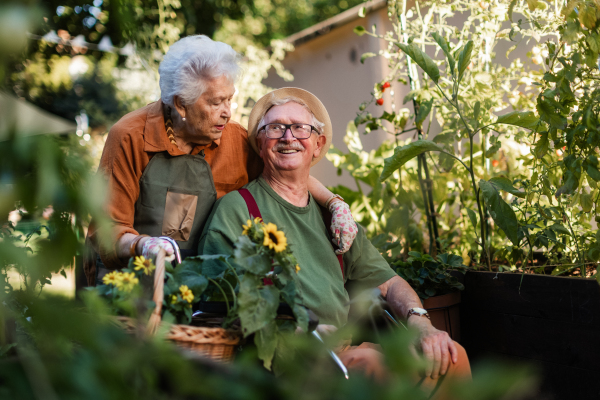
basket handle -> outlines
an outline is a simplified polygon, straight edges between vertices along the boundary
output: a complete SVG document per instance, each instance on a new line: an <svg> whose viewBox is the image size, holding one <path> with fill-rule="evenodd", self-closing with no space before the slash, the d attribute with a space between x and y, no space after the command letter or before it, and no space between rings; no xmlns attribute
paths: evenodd
<svg viewBox="0 0 600 400"><path fill-rule="evenodd" d="M154 278L154 289L153 300L156 305L154 310L151 315L146 328L146 334L151 336L155 334L161 321L161 314L164 295L165 260L166 254L165 250L161 248L157 255L155 264L156 268Z"/></svg>

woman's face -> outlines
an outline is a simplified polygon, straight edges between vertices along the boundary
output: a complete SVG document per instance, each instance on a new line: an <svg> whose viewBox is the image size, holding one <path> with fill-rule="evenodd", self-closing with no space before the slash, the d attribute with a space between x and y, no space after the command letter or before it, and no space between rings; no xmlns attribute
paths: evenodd
<svg viewBox="0 0 600 400"><path fill-rule="evenodd" d="M231 116L231 101L235 91L234 85L224 75L207 81L207 89L194 104L189 105L185 107L186 111L185 116L186 120L185 125L191 140L192 141L199 144L207 144L215 140L220 139L223 131Z"/></svg>

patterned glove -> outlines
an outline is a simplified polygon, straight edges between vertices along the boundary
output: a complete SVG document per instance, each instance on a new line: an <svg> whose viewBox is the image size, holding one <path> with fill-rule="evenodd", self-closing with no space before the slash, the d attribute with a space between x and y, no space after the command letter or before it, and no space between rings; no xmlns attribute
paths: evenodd
<svg viewBox="0 0 600 400"><path fill-rule="evenodd" d="M329 204L329 210L332 214L331 230L333 235L332 243L339 248L334 252L337 254L343 254L349 250L357 234L358 229L350 210L349 205L342 201L337 201Z"/></svg>
<svg viewBox="0 0 600 400"><path fill-rule="evenodd" d="M142 253L143 256L148 259L152 259L155 263L159 249L162 248L165 250L166 254L165 261L172 262L175 258L173 246L167 241L156 237L153 237L147 240L146 240L143 246Z"/></svg>

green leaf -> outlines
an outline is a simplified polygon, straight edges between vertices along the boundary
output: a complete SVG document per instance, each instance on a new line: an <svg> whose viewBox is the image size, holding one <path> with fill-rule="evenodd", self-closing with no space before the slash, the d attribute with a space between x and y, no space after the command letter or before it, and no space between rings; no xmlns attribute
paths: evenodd
<svg viewBox="0 0 600 400"><path fill-rule="evenodd" d="M599 53L600 51L600 43L598 43L598 36L596 33L592 33L586 37L586 41L588 44L591 50L595 53Z"/></svg>
<svg viewBox="0 0 600 400"><path fill-rule="evenodd" d="M208 286L209 282L207 278L203 275L198 272L188 268L176 269L174 277L178 285L187 285L189 289L193 292L196 299L205 291Z"/></svg>
<svg viewBox="0 0 600 400"><path fill-rule="evenodd" d="M534 129L539 121L533 112L519 112L515 111L499 116L495 123L498 124L500 123L505 124L517 126L528 129Z"/></svg>
<svg viewBox="0 0 600 400"><path fill-rule="evenodd" d="M493 219L515 246L518 246L519 242L518 237L518 221L515 213L511 207L501 198L500 193L495 185L487 181L481 180L479 186L488 208Z"/></svg>
<svg viewBox="0 0 600 400"><path fill-rule="evenodd" d="M360 36L364 35L366 32L365 28L364 27L359 25L354 28L354 33Z"/></svg>
<svg viewBox="0 0 600 400"><path fill-rule="evenodd" d="M449 46L445 39L440 35L436 32L435 31L432 35L434 39L438 44L441 48L447 58L451 74L454 75L455 64L456 62L453 57L450 51Z"/></svg>
<svg viewBox="0 0 600 400"><path fill-rule="evenodd" d="M538 1L540 0L526 0L528 6L530 11L534 11L538 5Z"/></svg>
<svg viewBox="0 0 600 400"><path fill-rule="evenodd" d="M558 129L564 130L567 125L567 120L561 113L562 110L540 96L538 96L536 108L539 114L541 119L546 122L552 127Z"/></svg>
<svg viewBox="0 0 600 400"><path fill-rule="evenodd" d="M272 362L277 344L277 323L273 320L255 333L254 341L256 346L259 359L263 360L263 364L266 369L270 371Z"/></svg>
<svg viewBox="0 0 600 400"><path fill-rule="evenodd" d="M594 166L588 163L587 169L586 171L587 173L594 181L599 182L600 180L600 171Z"/></svg>
<svg viewBox="0 0 600 400"><path fill-rule="evenodd" d="M489 180L489 183L493 184L497 189L503 190L516 196L521 198L525 198L526 194L525 192L520 191L513 186L510 180L504 177L496 177Z"/></svg>
<svg viewBox="0 0 600 400"><path fill-rule="evenodd" d="M362 55L360 60L361 64L364 64L364 61L369 58L377 56L377 54L371 52L367 52Z"/></svg>
<svg viewBox="0 0 600 400"><path fill-rule="evenodd" d="M417 115L415 119L415 125L419 126L420 127L422 123L430 113L434 99L432 97L430 100L421 102L419 104L419 109Z"/></svg>
<svg viewBox="0 0 600 400"><path fill-rule="evenodd" d="M415 61L432 80L436 83L438 82L440 77L440 73L438 68L434 61L425 53L419 48L419 46L413 43L407 45L400 43L395 44L406 53L411 59Z"/></svg>
<svg viewBox="0 0 600 400"><path fill-rule="evenodd" d="M240 290L238 297L239 314L242 327L242 333L246 336L264 327L276 317L276 313L279 303L279 290L273 285L265 286L260 289L258 288L261 283L261 278L249 274L245 274L241 281Z"/></svg>
<svg viewBox="0 0 600 400"><path fill-rule="evenodd" d="M537 159L542 159L544 155L548 152L549 146L549 141L547 133L546 134L542 134L539 140L535 144L533 153Z"/></svg>
<svg viewBox="0 0 600 400"><path fill-rule="evenodd" d="M579 185L579 180L577 176L571 170L567 170L564 174L565 178L563 186L557 189L556 194L557 199L561 194L572 194Z"/></svg>
<svg viewBox="0 0 600 400"><path fill-rule="evenodd" d="M476 101L475 106L474 104L473 118L478 124L478 120L480 111L481 104L480 101Z"/></svg>
<svg viewBox="0 0 600 400"><path fill-rule="evenodd" d="M508 8L507 16L509 21L513 22L512 20L512 16L515 5L516 7L517 0L512 0L509 5Z"/></svg>
<svg viewBox="0 0 600 400"><path fill-rule="evenodd" d="M470 63L472 54L473 46L473 41L469 40L460 52L458 60L458 83L462 80L463 75Z"/></svg>
<svg viewBox="0 0 600 400"><path fill-rule="evenodd" d="M444 149L440 146L431 141L425 140L418 140L407 145L395 147L394 155L385 159L384 164L384 168L380 177L380 181L385 181L391 174L413 158L427 151L444 151Z"/></svg>
<svg viewBox="0 0 600 400"><path fill-rule="evenodd" d="M570 235L570 231L562 225L558 223L556 223L549 227L551 229L557 233L561 234Z"/></svg>
<svg viewBox="0 0 600 400"><path fill-rule="evenodd" d="M475 230L477 230L477 217L475 212L471 209L470 208L466 208L468 216Z"/></svg>
<svg viewBox="0 0 600 400"><path fill-rule="evenodd" d="M263 275L270 271L271 267L271 260L264 254L259 254L256 245L246 236L239 236L234 252L234 257L235 263L241 266L246 270L257 275Z"/></svg>
<svg viewBox="0 0 600 400"><path fill-rule="evenodd" d="M587 213L591 212L594 203L593 200L592 194L584 193L582 193L579 200L583 211Z"/></svg>

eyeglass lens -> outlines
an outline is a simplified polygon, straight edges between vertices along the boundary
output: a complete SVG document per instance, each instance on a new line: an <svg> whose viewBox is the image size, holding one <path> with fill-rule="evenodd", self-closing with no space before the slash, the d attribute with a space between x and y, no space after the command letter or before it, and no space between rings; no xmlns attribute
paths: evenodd
<svg viewBox="0 0 600 400"><path fill-rule="evenodd" d="M268 138L275 139L280 138L284 136L287 129L291 129L292 134L295 138L300 139L304 139L310 137L313 129L312 125L304 124L268 124L264 126L266 134Z"/></svg>

